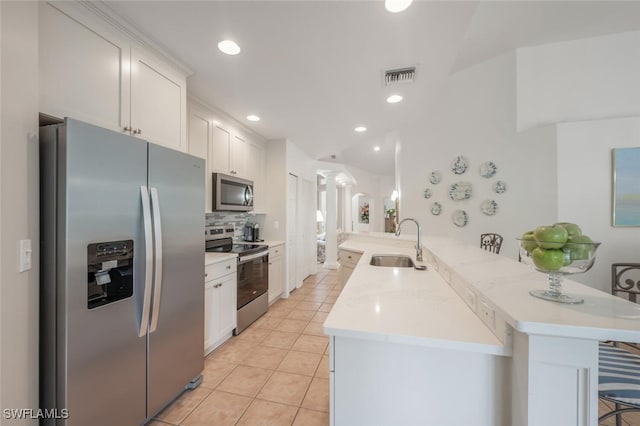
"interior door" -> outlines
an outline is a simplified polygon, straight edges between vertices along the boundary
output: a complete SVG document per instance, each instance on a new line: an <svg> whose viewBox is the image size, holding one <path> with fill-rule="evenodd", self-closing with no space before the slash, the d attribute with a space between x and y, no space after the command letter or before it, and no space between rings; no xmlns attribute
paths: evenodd
<svg viewBox="0 0 640 426"><path fill-rule="evenodd" d="M204 209L204 176L206 165L203 159L153 144L148 144L149 159L148 180L150 189L156 188L158 197L151 200L154 213L154 226L158 225L157 207L161 221L162 280L155 278L148 346L149 350L148 381L148 416L154 415L176 396L190 381L201 375L204 365L202 344L204 340L204 264L205 244L203 234L205 224Z"/></svg>
<svg viewBox="0 0 640 426"><path fill-rule="evenodd" d="M298 228L297 224L298 210L297 196L298 188L298 177L289 173L287 185L287 233L288 255L287 294L296 288L298 258L297 247L297 232Z"/></svg>

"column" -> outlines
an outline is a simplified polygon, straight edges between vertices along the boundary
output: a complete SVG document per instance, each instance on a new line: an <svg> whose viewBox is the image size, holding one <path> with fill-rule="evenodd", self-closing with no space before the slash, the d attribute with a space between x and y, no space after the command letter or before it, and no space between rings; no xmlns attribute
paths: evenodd
<svg viewBox="0 0 640 426"><path fill-rule="evenodd" d="M344 201L343 200L344 220L343 222L344 226L344 232L353 232L352 213L352 198L351 191L352 185L347 184L343 189L343 193Z"/></svg>
<svg viewBox="0 0 640 426"><path fill-rule="evenodd" d="M337 254L337 201L336 178L338 174L337 172L330 172L326 177L326 216L325 220L326 238L326 244L325 248L326 252L326 259L324 265L325 268L332 269L338 269Z"/></svg>

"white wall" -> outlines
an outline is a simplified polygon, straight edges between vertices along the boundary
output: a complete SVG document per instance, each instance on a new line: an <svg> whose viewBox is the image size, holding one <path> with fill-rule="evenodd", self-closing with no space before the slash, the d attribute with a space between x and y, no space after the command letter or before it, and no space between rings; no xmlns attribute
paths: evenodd
<svg viewBox="0 0 640 426"><path fill-rule="evenodd" d="M610 265L615 262L639 262L640 227L612 227L612 161L611 152L612 148L636 147L640 146L640 117L566 123L558 125L558 216L560 220L577 223L582 227L583 232L602 244L598 251L595 264L589 272L570 278L608 292L611 284Z"/></svg>
<svg viewBox="0 0 640 426"><path fill-rule="evenodd" d="M0 408L38 408L38 305L38 239L38 76L38 2L13 2L1 1L0 6L0 90L1 136L0 153L0 184L1 188L0 219L1 250L0 291ZM32 271L17 273L17 246L20 239L31 239L34 252ZM38 424L37 420L22 420L20 424ZM15 423L2 417L0 423L4 424Z"/></svg>
<svg viewBox="0 0 640 426"><path fill-rule="evenodd" d="M510 52L452 75L442 90L438 109L425 113L425 120L403 130L401 137L402 149L400 153L399 168L401 183L400 218L415 217L421 222L424 234L449 236L479 246L480 234L486 232L498 232L505 240L500 254L516 259L518 252L516 238L528 229L537 225L555 221L557 211L555 127L541 128L522 133L516 133L516 81L515 54ZM459 181L468 181L474 186L471 200L453 202L448 197L449 185ZM450 163L458 154L468 158L470 168L464 175L456 176L450 170ZM492 161L499 167L495 178L487 179L479 176L479 165L486 161ZM457 209L464 209L469 215L469 225L459 228L452 223L452 212ZM498 204L498 214L486 217L480 210L480 203L487 199L494 199ZM506 181L507 191L501 195L492 192L492 184L498 179ZM434 169L442 172L442 182L436 185L429 184L428 176ZM432 215L429 210L434 200L443 205L443 212L438 216ZM428 200L423 197L424 188L431 188L433 195ZM415 227L408 224L402 233L416 233Z"/></svg>
<svg viewBox="0 0 640 426"><path fill-rule="evenodd" d="M524 129L543 124L594 119L640 115L640 85L637 80L640 73L640 31L631 32L545 45L517 50L518 96L518 129Z"/></svg>
<svg viewBox="0 0 640 426"><path fill-rule="evenodd" d="M274 240L286 241L286 212L287 194L286 190L287 182L286 149L287 140L281 139L279 140L271 140L267 142L265 178L266 182L265 188L266 196L265 208L268 213L265 218L263 239Z"/></svg>

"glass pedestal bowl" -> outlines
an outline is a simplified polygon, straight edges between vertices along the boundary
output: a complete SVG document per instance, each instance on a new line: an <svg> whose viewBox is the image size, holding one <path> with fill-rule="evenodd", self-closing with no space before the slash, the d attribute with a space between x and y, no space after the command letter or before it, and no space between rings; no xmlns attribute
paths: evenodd
<svg viewBox="0 0 640 426"><path fill-rule="evenodd" d="M584 299L578 296L562 293L562 283L566 275L579 274L587 271L594 265L596 252L600 244L599 242L568 242L559 248L548 249L550 248L535 247L540 244L547 246L546 242L540 242L518 239L520 243L520 260L533 269L547 274L549 288L545 290L538 290L530 291L531 295L542 299L561 303L576 304L583 303ZM563 259L560 266L560 256Z"/></svg>

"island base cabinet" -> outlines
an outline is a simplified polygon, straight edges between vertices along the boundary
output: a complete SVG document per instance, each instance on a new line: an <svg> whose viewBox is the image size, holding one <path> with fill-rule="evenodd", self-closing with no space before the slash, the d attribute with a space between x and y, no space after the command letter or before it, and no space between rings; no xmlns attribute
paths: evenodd
<svg viewBox="0 0 640 426"><path fill-rule="evenodd" d="M511 425L510 358L486 354L334 336L330 336L330 411L331 426L371 425L506 426Z"/></svg>
<svg viewBox="0 0 640 426"><path fill-rule="evenodd" d="M563 426L567 425L578 426L597 426L598 406L598 341L550 336L530 335L514 332L513 345L514 349L512 378L513 400L512 426Z"/></svg>

